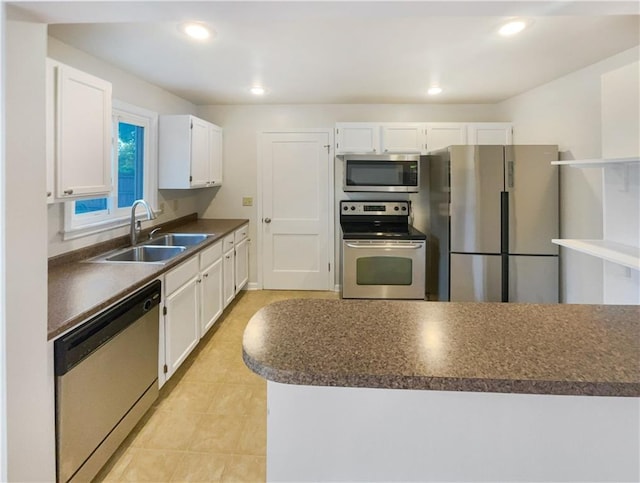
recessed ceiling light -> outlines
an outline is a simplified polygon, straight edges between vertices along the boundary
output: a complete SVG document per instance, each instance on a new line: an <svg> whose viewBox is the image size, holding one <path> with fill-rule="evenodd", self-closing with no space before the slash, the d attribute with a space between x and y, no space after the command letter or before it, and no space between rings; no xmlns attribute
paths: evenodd
<svg viewBox="0 0 640 483"><path fill-rule="evenodd" d="M211 31L207 27L201 23L197 23L188 23L183 26L183 31L189 36L197 40L204 40L208 39L211 35Z"/></svg>
<svg viewBox="0 0 640 483"><path fill-rule="evenodd" d="M265 93L265 89L263 87L259 86L255 86L250 89L250 92L255 95L262 95Z"/></svg>
<svg viewBox="0 0 640 483"><path fill-rule="evenodd" d="M511 36L516 34L520 32L525 29L527 25L525 21L519 20L511 21L505 24L499 29L498 33L503 36Z"/></svg>
<svg viewBox="0 0 640 483"><path fill-rule="evenodd" d="M430 95L437 95L441 93L443 89L437 86L433 86L429 88L427 92Z"/></svg>

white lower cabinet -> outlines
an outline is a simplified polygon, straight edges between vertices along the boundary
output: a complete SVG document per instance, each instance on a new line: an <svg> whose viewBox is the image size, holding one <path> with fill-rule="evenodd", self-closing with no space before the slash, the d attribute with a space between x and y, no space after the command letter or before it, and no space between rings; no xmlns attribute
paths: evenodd
<svg viewBox="0 0 640 483"><path fill-rule="evenodd" d="M235 295L247 284L248 280L249 245L248 232L248 224L235 231L234 235L235 251L234 269L235 287Z"/></svg>
<svg viewBox="0 0 640 483"><path fill-rule="evenodd" d="M164 301L160 323L161 332L160 339L159 383L161 387L175 372L197 345L199 341L211 328L220 317L225 307L234 299L236 294L248 282L248 224L244 226L195 255L167 273L164 277Z"/></svg>
<svg viewBox="0 0 640 483"><path fill-rule="evenodd" d="M213 325L222 313L224 308L223 297L223 276L222 243L218 242L200 254L200 293L201 307L200 322L201 336L204 336Z"/></svg>
<svg viewBox="0 0 640 483"><path fill-rule="evenodd" d="M163 311L165 336L165 348L164 380L169 379L195 347L200 339L199 319L200 305L199 286L200 282L198 256L188 260L165 275L165 284L164 291L165 295Z"/></svg>
<svg viewBox="0 0 640 483"><path fill-rule="evenodd" d="M224 301L224 307L227 307L234 298L236 293L235 286L235 255L234 250L235 246L234 241L234 235L232 234L224 238L224 246L228 250L224 253L223 260L223 267L224 281L223 285Z"/></svg>

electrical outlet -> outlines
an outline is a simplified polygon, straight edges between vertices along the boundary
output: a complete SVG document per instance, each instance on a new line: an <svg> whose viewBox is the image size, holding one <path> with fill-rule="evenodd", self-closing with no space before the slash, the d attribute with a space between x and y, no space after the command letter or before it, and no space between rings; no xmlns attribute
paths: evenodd
<svg viewBox="0 0 640 483"><path fill-rule="evenodd" d="M178 199L174 199L173 202L173 211L178 211L179 207L179 201Z"/></svg>
<svg viewBox="0 0 640 483"><path fill-rule="evenodd" d="M251 197L243 197L242 200L242 206L253 206L253 198Z"/></svg>

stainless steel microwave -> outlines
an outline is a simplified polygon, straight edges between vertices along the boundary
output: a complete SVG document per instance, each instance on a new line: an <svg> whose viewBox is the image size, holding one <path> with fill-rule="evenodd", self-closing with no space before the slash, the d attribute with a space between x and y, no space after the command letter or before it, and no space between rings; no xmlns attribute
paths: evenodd
<svg viewBox="0 0 640 483"><path fill-rule="evenodd" d="M343 189L346 193L350 191L369 192L419 192L420 155L416 154L392 154L390 155L343 155L344 173Z"/></svg>

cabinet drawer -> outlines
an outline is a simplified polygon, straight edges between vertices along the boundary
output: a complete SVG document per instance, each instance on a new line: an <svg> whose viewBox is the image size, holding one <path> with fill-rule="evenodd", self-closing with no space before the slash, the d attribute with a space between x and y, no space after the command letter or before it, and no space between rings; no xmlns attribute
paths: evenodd
<svg viewBox="0 0 640 483"><path fill-rule="evenodd" d="M188 260L166 274L165 279L165 295L168 296L183 285L190 279L198 274L199 264L198 257L193 257Z"/></svg>
<svg viewBox="0 0 640 483"><path fill-rule="evenodd" d="M225 253L233 248L235 243L234 242L234 235L233 233L231 234L226 236L223 241L223 252Z"/></svg>
<svg viewBox="0 0 640 483"><path fill-rule="evenodd" d="M221 258L222 254L222 241L218 241L210 247L204 250L200 254L200 270L204 270L210 265L217 260Z"/></svg>
<svg viewBox="0 0 640 483"><path fill-rule="evenodd" d="M234 235L235 243L236 244L240 241L248 237L248 223L237 230L236 230Z"/></svg>

